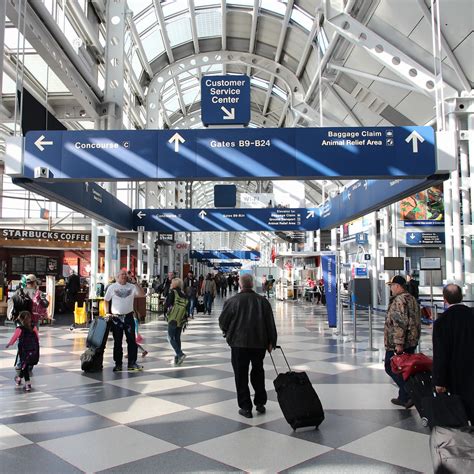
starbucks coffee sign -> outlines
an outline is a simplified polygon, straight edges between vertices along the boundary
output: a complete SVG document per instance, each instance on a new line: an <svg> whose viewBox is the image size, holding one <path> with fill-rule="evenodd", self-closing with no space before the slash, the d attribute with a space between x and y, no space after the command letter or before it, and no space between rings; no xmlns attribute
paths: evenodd
<svg viewBox="0 0 474 474"><path fill-rule="evenodd" d="M90 233L85 233L69 231L48 231L28 229L1 229L1 237L9 239L42 239L52 241L88 242L90 242Z"/></svg>

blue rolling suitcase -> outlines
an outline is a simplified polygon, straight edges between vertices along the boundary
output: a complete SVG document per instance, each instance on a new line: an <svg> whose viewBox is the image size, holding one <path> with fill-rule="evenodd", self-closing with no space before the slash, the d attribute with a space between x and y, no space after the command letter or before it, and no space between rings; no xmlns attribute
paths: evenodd
<svg viewBox="0 0 474 474"><path fill-rule="evenodd" d="M104 344L104 340L108 334L108 323L105 319L98 317L93 320L90 326L87 338L86 344L88 348L96 349L101 348Z"/></svg>
<svg viewBox="0 0 474 474"><path fill-rule="evenodd" d="M81 369L85 372L96 372L102 370L103 366L103 357L106 345L110 327L108 321L100 317L93 320L90 327L86 342L87 348L85 352L81 356Z"/></svg>

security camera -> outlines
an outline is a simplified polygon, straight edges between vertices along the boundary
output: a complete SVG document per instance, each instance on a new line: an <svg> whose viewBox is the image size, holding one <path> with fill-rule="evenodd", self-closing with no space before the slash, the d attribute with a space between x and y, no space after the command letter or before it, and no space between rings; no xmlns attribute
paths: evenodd
<svg viewBox="0 0 474 474"><path fill-rule="evenodd" d="M37 167L35 168L34 169L34 178L51 178L52 176L52 174L48 167Z"/></svg>

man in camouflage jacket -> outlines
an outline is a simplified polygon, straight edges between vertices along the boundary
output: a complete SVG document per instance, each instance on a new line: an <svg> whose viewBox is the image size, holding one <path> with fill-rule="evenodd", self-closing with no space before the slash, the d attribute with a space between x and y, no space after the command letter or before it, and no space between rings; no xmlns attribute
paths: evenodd
<svg viewBox="0 0 474 474"><path fill-rule="evenodd" d="M391 369L390 361L394 354L403 352L413 354L420 339L421 327L421 319L420 308L415 298L409 294L406 288L406 281L402 276L396 275L389 283L392 295L387 312L384 329L384 342L386 351L385 360L385 371L392 378L399 388L399 393L398 397L391 400L393 404L410 408L413 404L405 390L405 383L401 374L394 374Z"/></svg>

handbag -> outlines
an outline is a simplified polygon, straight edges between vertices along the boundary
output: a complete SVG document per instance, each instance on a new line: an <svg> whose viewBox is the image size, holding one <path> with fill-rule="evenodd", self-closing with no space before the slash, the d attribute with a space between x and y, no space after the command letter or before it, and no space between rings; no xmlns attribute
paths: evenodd
<svg viewBox="0 0 474 474"><path fill-rule="evenodd" d="M403 353L401 354L395 354L391 359L391 371L396 374L401 374L405 381L411 376L420 372L431 372L433 363L432 359L422 353L412 354Z"/></svg>

